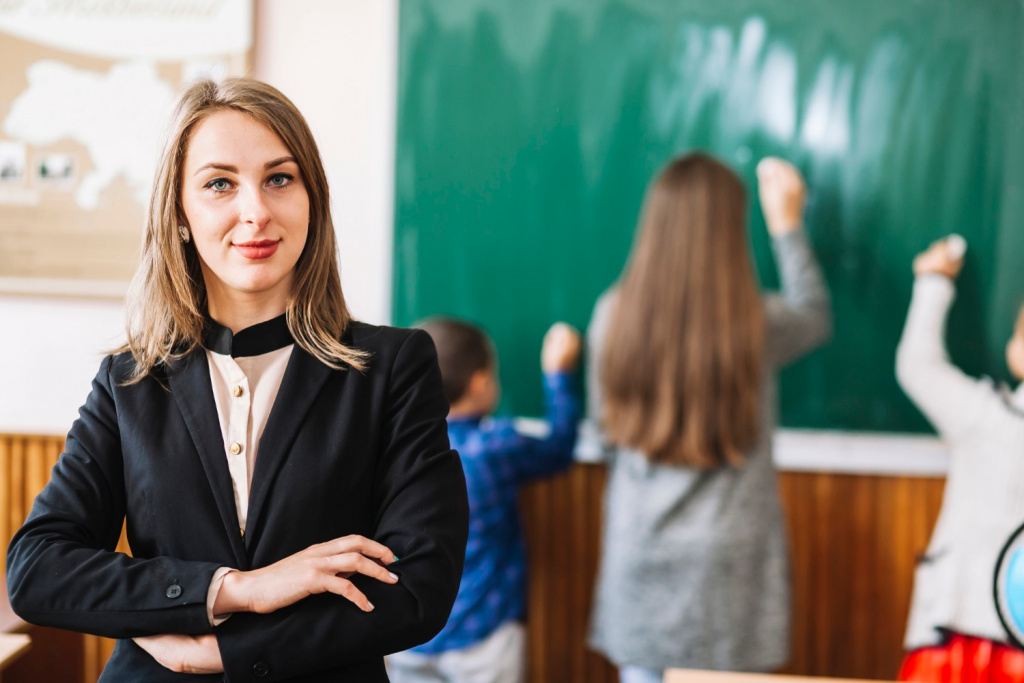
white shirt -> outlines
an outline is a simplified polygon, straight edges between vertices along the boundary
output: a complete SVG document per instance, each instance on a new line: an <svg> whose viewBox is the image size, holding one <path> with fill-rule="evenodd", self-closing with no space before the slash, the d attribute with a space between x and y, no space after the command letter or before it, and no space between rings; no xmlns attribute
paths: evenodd
<svg viewBox="0 0 1024 683"><path fill-rule="evenodd" d="M954 282L940 275L923 275L916 279L907 320L897 354L897 375L902 388L935 427L951 455L941 510L926 553L916 570L912 602L904 645L909 649L938 644L942 638L939 628L1005 643L1008 637L997 616L992 593L993 574L1000 550L1024 517L1024 384L1011 394L989 380L969 377L949 361L944 342L946 317L955 296Z"/></svg>

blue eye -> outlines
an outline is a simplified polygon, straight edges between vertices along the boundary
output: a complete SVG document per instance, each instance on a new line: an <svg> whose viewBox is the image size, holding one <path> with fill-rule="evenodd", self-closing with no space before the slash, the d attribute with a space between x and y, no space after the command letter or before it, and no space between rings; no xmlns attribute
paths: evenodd
<svg viewBox="0 0 1024 683"><path fill-rule="evenodd" d="M205 185L206 189L211 189L217 192L223 192L228 190L231 186L229 181L224 178L217 178L212 180Z"/></svg>
<svg viewBox="0 0 1024 683"><path fill-rule="evenodd" d="M290 183L294 178L289 174L283 173L279 173L270 177L268 184L278 187L283 187Z"/></svg>

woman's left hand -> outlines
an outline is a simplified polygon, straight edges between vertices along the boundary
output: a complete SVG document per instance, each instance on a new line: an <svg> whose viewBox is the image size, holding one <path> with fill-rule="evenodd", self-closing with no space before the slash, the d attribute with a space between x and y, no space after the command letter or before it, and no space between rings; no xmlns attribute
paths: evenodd
<svg viewBox="0 0 1024 683"><path fill-rule="evenodd" d="M164 667L174 672L194 674L210 674L223 673L224 668L216 637L212 634L193 636L174 634L133 638L134 642L142 648Z"/></svg>

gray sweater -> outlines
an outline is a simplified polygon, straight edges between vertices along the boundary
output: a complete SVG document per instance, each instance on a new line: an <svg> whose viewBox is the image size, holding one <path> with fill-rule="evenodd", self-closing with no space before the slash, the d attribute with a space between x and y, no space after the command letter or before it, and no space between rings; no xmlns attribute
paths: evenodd
<svg viewBox="0 0 1024 683"><path fill-rule="evenodd" d="M952 282L939 274L917 277L910 308L897 355L897 376L903 389L935 427L950 453L950 464L940 513L926 553L917 568L905 643L908 650L941 642L940 627L968 635L1006 642L1007 636L997 617L992 594L993 575L999 551L1012 532L1024 521L1024 387L1011 394L988 380L969 377L949 362L944 343L945 321L956 291Z"/></svg>
<svg viewBox="0 0 1024 683"><path fill-rule="evenodd" d="M771 433L776 422L774 369L822 343L831 332L831 311L827 289L804 232L799 231L773 241L782 287L781 294L766 296L766 367L760 400L761 431L743 466L700 470L679 466L652 464L635 450L606 448L609 468L605 500L602 550L590 630L590 644L617 664L658 670L673 667L743 671L772 671L788 660L790 609L788 551L771 450ZM601 401L598 369L615 294L613 289L598 299L588 331L588 407L591 418L599 422Z"/></svg>

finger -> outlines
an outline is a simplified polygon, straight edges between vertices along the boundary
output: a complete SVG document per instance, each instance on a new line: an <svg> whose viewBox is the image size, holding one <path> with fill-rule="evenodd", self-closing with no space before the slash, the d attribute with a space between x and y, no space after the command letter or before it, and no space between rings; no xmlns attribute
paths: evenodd
<svg viewBox="0 0 1024 683"><path fill-rule="evenodd" d="M379 560L386 565L392 563L398 559L390 549L380 543L359 535L348 535L318 545L317 548L321 556L331 556L351 552L356 552Z"/></svg>
<svg viewBox="0 0 1024 683"><path fill-rule="evenodd" d="M326 591L344 597L366 613L372 611L374 607L362 592L349 581L339 577L326 577L324 587Z"/></svg>
<svg viewBox="0 0 1024 683"><path fill-rule="evenodd" d="M330 558L327 571L332 574L347 573L358 573L381 581L390 584L398 582L398 576L388 570L379 563L364 556L354 553L350 553Z"/></svg>
<svg viewBox="0 0 1024 683"><path fill-rule="evenodd" d="M959 234L953 233L944 240L947 256L951 259L955 261L962 259L966 251L967 245L966 240Z"/></svg>
<svg viewBox="0 0 1024 683"><path fill-rule="evenodd" d="M775 157L765 157L757 164L756 173L760 180L766 180L772 177L778 169L780 160Z"/></svg>

